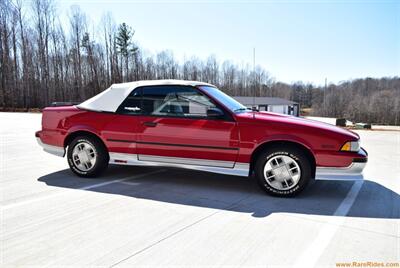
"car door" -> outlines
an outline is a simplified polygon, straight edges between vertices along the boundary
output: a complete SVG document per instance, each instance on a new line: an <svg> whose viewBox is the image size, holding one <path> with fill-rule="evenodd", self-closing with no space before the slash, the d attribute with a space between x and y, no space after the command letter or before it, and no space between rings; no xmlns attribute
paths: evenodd
<svg viewBox="0 0 400 268"><path fill-rule="evenodd" d="M207 117L207 108L218 108L215 103L196 88L188 86L150 86L142 88L142 113L137 130L137 153L140 161L147 161L168 163L233 168L238 152L238 129L236 123L230 117L212 118Z"/></svg>
<svg viewBox="0 0 400 268"><path fill-rule="evenodd" d="M103 127L102 134L106 141L110 154L119 153L129 154L125 157L137 161L136 153L137 129L140 123L141 105L141 89L134 89L118 108L116 113L110 121ZM118 158L122 158L120 154Z"/></svg>

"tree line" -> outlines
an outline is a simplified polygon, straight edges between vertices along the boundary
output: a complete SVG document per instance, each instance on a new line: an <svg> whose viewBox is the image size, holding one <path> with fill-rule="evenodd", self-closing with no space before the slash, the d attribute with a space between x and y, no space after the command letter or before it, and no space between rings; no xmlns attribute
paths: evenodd
<svg viewBox="0 0 400 268"><path fill-rule="evenodd" d="M312 108L313 115L337 117L345 117L351 120L387 124L400 124L400 77L393 77L377 79L367 78L347 81L322 87L298 82L290 84L277 81L265 69L248 65L240 66L228 60L220 63L213 54L206 59L194 57L178 62L170 50L161 51L155 55L145 54L144 49L137 46L135 33L132 27L124 23L117 25L110 13L104 14L99 25L91 25L85 13L77 6L72 6L68 13L68 27L61 23L57 11L57 3L53 0L34 0L27 3L22 0L0 0L0 109L5 110L40 108L47 106L55 101L68 101L77 102L82 101L100 92L114 83L130 81L156 79L179 79L203 81L214 84L227 93L234 96L268 96L286 98L300 103L301 107Z"/></svg>

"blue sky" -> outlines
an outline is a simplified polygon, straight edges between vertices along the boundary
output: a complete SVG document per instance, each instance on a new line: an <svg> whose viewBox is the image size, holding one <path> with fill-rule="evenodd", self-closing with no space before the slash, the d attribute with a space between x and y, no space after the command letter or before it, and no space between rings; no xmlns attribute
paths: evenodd
<svg viewBox="0 0 400 268"><path fill-rule="evenodd" d="M94 25L98 24L103 13L110 11L117 23L127 22L136 31L134 40L149 53L155 53L167 49L172 50L178 60L195 56L204 59L211 54L215 55L219 61L230 60L240 65L252 64L253 47L256 47L256 63L266 69L278 80L287 82L302 81L323 84L325 77L331 82L363 77L400 76L400 1L242 1L86 1L61 0L57 7L63 18L71 5L79 5Z"/></svg>

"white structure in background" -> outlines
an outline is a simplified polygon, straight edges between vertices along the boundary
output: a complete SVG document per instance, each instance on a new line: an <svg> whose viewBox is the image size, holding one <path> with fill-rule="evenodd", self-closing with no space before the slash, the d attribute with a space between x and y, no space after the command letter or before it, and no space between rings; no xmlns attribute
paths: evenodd
<svg viewBox="0 0 400 268"><path fill-rule="evenodd" d="M260 111L267 111L284 114L299 116L300 108L298 103L284 99L275 97L252 97L234 96L234 98L245 106L250 108L254 106Z"/></svg>

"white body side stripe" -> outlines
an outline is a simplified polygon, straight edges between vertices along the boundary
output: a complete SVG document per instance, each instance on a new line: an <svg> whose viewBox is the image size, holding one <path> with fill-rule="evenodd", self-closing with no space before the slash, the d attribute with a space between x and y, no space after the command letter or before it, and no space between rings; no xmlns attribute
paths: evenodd
<svg viewBox="0 0 400 268"><path fill-rule="evenodd" d="M237 163L226 161L199 159L186 158L168 157L161 156L143 155L120 153L114 153L110 152L110 164L134 165L139 166L156 166L173 167L190 169L209 172L229 175L242 176L249 176L249 171L250 165L247 163Z"/></svg>

